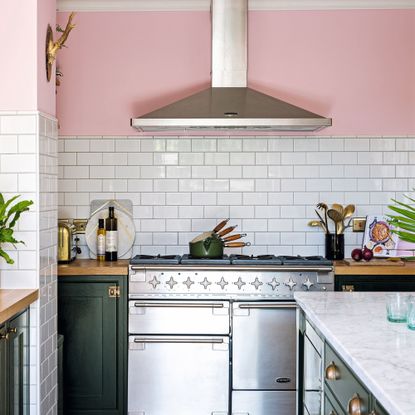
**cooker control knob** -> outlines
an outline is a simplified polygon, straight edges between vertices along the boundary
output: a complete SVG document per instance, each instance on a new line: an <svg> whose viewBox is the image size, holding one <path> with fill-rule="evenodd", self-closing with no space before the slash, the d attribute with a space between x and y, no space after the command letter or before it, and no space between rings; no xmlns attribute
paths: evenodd
<svg viewBox="0 0 415 415"><path fill-rule="evenodd" d="M262 284L263 286L263 283L259 281L258 277L256 277L254 281L250 283L251 285L255 286L255 288L257 291Z"/></svg>
<svg viewBox="0 0 415 415"><path fill-rule="evenodd" d="M191 277L187 277L186 281L183 282L183 284L187 286L188 289L190 289L192 284L194 284L194 282L189 278Z"/></svg>
<svg viewBox="0 0 415 415"><path fill-rule="evenodd" d="M172 289L175 287L173 286L177 284L177 282L172 278L174 277L170 277L170 279L166 282L167 286L168 284L171 290Z"/></svg>
<svg viewBox="0 0 415 415"><path fill-rule="evenodd" d="M239 291L240 289L241 291L241 288L245 285L247 284L244 282L243 281L240 276L239 278L238 276L238 279L235 283L234 281L234 285L237 285Z"/></svg>
<svg viewBox="0 0 415 415"><path fill-rule="evenodd" d="M213 284L212 283L208 281L208 280L205 276L203 280L203 281L198 284L200 284L205 288L203 289L207 289L209 285Z"/></svg>
<svg viewBox="0 0 415 415"><path fill-rule="evenodd" d="M269 281L267 284L272 287L272 290L275 291L275 290L280 284L276 279L274 276L270 283Z"/></svg>
<svg viewBox="0 0 415 415"><path fill-rule="evenodd" d="M226 282L223 276L222 276L219 282L215 283L220 286L222 290L224 289L227 284L228 286L228 282Z"/></svg>
<svg viewBox="0 0 415 415"><path fill-rule="evenodd" d="M149 281L149 284L151 284L154 290L155 288L156 290L157 285L161 283L160 282L155 275L152 280Z"/></svg>
<svg viewBox="0 0 415 415"><path fill-rule="evenodd" d="M306 280L302 285L306 287L307 291L310 290L311 287L314 286L314 283L312 282L311 281L308 276Z"/></svg>
<svg viewBox="0 0 415 415"><path fill-rule="evenodd" d="M291 292L293 289L297 284L297 283L293 281L291 277L290 277L288 281L284 282L284 285L288 286Z"/></svg>

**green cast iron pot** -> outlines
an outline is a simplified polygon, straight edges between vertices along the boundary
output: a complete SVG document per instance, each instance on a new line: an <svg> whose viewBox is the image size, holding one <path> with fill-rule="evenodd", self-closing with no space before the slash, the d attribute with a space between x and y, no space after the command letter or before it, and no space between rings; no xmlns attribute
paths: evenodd
<svg viewBox="0 0 415 415"><path fill-rule="evenodd" d="M223 243L218 237L212 236L203 240L195 242L190 242L189 245L190 255L195 258L218 258L223 256Z"/></svg>

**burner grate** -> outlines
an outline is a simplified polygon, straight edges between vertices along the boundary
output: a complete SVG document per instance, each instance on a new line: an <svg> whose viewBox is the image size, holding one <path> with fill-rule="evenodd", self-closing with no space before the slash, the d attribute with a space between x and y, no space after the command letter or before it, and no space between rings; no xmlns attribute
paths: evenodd
<svg viewBox="0 0 415 415"><path fill-rule="evenodd" d="M172 265L181 263L180 262L180 256L178 255L154 255L156 256L148 255L136 255L135 257L131 259L130 264L134 265L145 264L167 264Z"/></svg>

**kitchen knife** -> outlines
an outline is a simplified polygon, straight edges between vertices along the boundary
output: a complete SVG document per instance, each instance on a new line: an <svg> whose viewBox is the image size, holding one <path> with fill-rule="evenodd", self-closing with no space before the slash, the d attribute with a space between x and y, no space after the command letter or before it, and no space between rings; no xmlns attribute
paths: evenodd
<svg viewBox="0 0 415 415"><path fill-rule="evenodd" d="M245 233L243 234L236 234L223 238L223 242L228 242L236 240L246 236L248 235Z"/></svg>
<svg viewBox="0 0 415 415"><path fill-rule="evenodd" d="M236 226L232 226L225 229L218 233L218 236L221 237L222 237L228 234L234 230L238 225L234 225Z"/></svg>
<svg viewBox="0 0 415 415"><path fill-rule="evenodd" d="M229 242L224 244L224 247L233 248L237 248L242 247L249 246L252 244L249 242Z"/></svg>
<svg viewBox="0 0 415 415"><path fill-rule="evenodd" d="M213 232L217 233L218 232L225 226L230 219L228 218L222 221L217 225L216 226L213 230Z"/></svg>

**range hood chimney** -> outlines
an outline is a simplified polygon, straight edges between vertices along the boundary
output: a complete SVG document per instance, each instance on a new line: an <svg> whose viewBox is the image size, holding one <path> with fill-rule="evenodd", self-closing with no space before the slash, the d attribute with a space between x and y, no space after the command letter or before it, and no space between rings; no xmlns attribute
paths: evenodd
<svg viewBox="0 0 415 415"><path fill-rule="evenodd" d="M316 131L332 125L332 120L313 113L247 87L247 44L248 0L212 0L212 87L208 89L139 117L131 119L131 125L141 131L148 132L190 130L213 131L236 130L259 131L267 132L272 131Z"/></svg>

